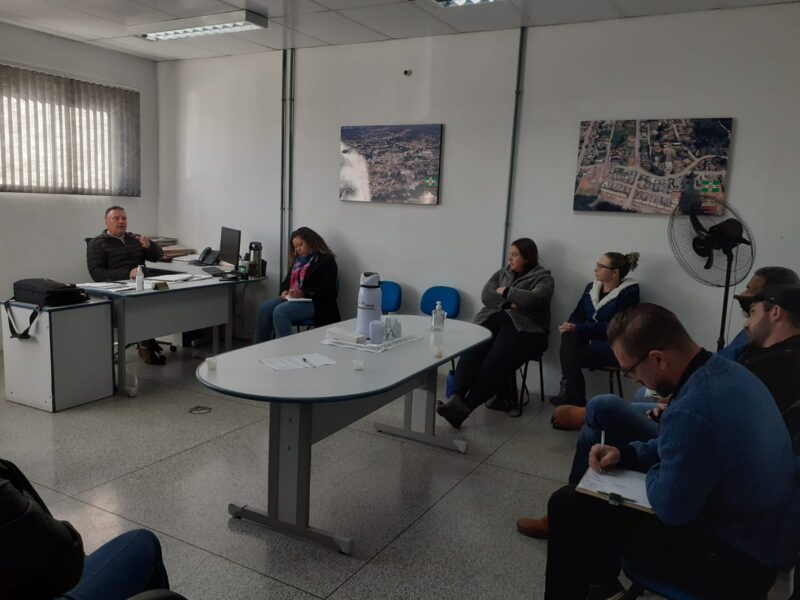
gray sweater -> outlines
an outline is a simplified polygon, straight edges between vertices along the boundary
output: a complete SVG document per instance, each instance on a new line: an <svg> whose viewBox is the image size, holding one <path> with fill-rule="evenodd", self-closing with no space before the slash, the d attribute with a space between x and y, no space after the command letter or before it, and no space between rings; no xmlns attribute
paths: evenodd
<svg viewBox="0 0 800 600"><path fill-rule="evenodd" d="M486 322L493 314L503 311L509 314L517 330L521 332L541 333L548 334L550 321L550 304L554 287L554 282L550 272L540 264L522 275L515 275L507 266L497 271L484 286L481 297L484 306L476 316L474 322L480 324ZM505 287L509 288L506 296L496 293L497 287Z"/></svg>

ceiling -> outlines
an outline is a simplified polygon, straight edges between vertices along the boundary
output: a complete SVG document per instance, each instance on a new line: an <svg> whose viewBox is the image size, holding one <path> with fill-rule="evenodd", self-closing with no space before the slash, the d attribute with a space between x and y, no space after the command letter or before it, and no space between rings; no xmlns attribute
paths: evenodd
<svg viewBox="0 0 800 600"><path fill-rule="evenodd" d="M262 52L283 49L359 43L391 39L423 37L468 32L605 20L642 16L785 3L791 0L497 0L492 4L443 9L429 0L0 0L0 21L70 39L84 42L159 61L214 57ZM213 35L179 40L151 42L138 36L143 25L237 10L250 10L269 17L269 28L235 34Z"/></svg>

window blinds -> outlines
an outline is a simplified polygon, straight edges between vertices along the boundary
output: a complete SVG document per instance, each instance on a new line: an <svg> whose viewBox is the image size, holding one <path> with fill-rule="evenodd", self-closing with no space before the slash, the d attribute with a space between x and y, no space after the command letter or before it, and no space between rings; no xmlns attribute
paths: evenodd
<svg viewBox="0 0 800 600"><path fill-rule="evenodd" d="M140 101L138 92L12 66L0 64L0 191L126 196L140 196Z"/></svg>

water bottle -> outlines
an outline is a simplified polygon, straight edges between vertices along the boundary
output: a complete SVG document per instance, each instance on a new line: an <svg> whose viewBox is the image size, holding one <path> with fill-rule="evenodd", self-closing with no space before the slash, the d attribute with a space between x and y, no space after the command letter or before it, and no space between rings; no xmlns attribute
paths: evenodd
<svg viewBox="0 0 800 600"><path fill-rule="evenodd" d="M136 285L136 291L144 291L144 274L143 269L140 264L137 268L135 279Z"/></svg>
<svg viewBox="0 0 800 600"><path fill-rule="evenodd" d="M432 319L431 324L431 330L436 331L440 331L444 329L444 325L446 316L446 312L443 310L441 301L436 301L435 307L431 315Z"/></svg>

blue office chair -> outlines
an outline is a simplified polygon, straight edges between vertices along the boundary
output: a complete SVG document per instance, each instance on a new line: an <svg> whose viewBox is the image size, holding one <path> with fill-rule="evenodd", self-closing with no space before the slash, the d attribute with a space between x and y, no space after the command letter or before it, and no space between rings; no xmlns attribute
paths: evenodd
<svg viewBox="0 0 800 600"><path fill-rule="evenodd" d="M460 295L457 289L446 286L434 286L426 290L423 294L420 301L420 311L426 315L430 315L434 309L437 301L441 301L443 310L447 313L447 318L456 319L460 310Z"/></svg>
<svg viewBox="0 0 800 600"><path fill-rule="evenodd" d="M310 318L299 321L293 322L292 324L295 328L296 333L301 331L300 327L305 327L307 331L315 326L315 322L314 318ZM336 284L336 289L338 294L340 284L337 277Z"/></svg>
<svg viewBox="0 0 800 600"><path fill-rule="evenodd" d="M381 309L383 314L398 312L401 305L402 293L401 286L395 282L391 281L381 281L380 284L382 303Z"/></svg>

